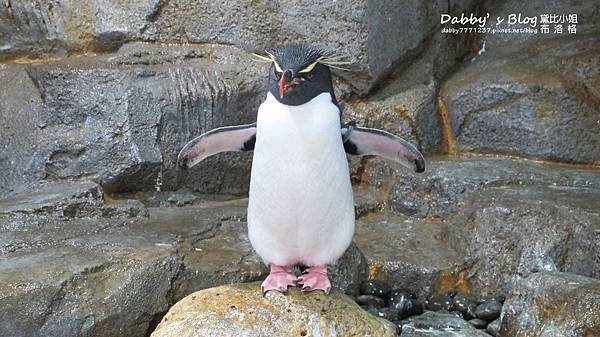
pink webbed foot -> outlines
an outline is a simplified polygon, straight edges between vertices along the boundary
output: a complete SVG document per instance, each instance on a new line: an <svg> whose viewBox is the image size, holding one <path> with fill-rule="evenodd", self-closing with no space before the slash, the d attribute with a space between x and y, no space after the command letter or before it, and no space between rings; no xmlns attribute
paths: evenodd
<svg viewBox="0 0 600 337"><path fill-rule="evenodd" d="M270 269L270 273L265 280L261 283L261 289L263 296L269 291L274 290L284 293L287 292L288 286L296 286L297 278L287 267L271 264Z"/></svg>
<svg viewBox="0 0 600 337"><path fill-rule="evenodd" d="M314 266L306 269L306 273L298 278L298 284L303 284L302 291L308 291L321 290L325 292L325 294L329 294L331 288L331 284L328 278L327 273L327 265L321 266Z"/></svg>

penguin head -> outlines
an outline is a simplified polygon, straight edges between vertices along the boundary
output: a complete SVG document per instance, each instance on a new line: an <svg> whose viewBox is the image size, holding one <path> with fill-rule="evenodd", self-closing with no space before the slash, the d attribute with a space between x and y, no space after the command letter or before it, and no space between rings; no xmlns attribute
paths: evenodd
<svg viewBox="0 0 600 337"><path fill-rule="evenodd" d="M332 80L331 73L329 67L331 62L340 62L334 60L331 53L305 44L290 44L284 46L267 50L268 57L257 56L272 63L269 72L269 90L276 99L283 104L288 105L301 105L308 102L321 93L329 92L334 100Z"/></svg>

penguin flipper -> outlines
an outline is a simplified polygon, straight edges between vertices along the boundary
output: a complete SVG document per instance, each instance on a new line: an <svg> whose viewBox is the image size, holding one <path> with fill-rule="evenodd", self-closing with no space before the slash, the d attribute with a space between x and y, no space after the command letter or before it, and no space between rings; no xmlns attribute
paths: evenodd
<svg viewBox="0 0 600 337"><path fill-rule="evenodd" d="M221 152L230 151L253 151L256 139L256 123L243 125L222 127L211 130L195 138L187 143L179 153L177 161L179 166L183 168L190 168L208 157Z"/></svg>
<svg viewBox="0 0 600 337"><path fill-rule="evenodd" d="M383 130L358 127L352 122L344 125L341 130L345 151L351 155L377 155L396 162L418 173L424 172L425 168L425 160L423 156L413 144L401 138Z"/></svg>

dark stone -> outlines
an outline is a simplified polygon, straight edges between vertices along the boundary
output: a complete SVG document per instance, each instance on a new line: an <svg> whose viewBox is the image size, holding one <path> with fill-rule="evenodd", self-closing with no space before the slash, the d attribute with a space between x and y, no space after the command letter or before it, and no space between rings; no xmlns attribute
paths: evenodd
<svg viewBox="0 0 600 337"><path fill-rule="evenodd" d="M490 322L500 317L501 309L502 311L502 304L495 301L491 300L481 304L476 307L475 313L476 317L484 320Z"/></svg>
<svg viewBox="0 0 600 337"><path fill-rule="evenodd" d="M464 315L459 311L453 310L454 311L449 311L449 313L455 315L457 317L464 319Z"/></svg>
<svg viewBox="0 0 600 337"><path fill-rule="evenodd" d="M446 291L445 295L451 298L454 298L458 293L458 291L454 289L448 289L450 290Z"/></svg>
<svg viewBox="0 0 600 337"><path fill-rule="evenodd" d="M479 329L485 329L488 323L487 321L479 318L475 318L468 321L468 322L476 328Z"/></svg>
<svg viewBox="0 0 600 337"><path fill-rule="evenodd" d="M508 295L503 308L500 336L596 336L600 331L600 311L597 306L600 301L600 280L574 274L557 272L542 272L533 274L517 283Z"/></svg>
<svg viewBox="0 0 600 337"><path fill-rule="evenodd" d="M377 309L381 308L385 306L385 301L379 297L371 295L359 295L355 300L357 304L361 306L372 307Z"/></svg>
<svg viewBox="0 0 600 337"><path fill-rule="evenodd" d="M450 311L454 310L454 303L451 297L445 294L440 294L442 295L437 295L430 298L426 300L425 305L426 309L430 310L435 311L443 310Z"/></svg>
<svg viewBox="0 0 600 337"><path fill-rule="evenodd" d="M398 317L400 320L416 315L423 313L423 307L422 303L417 300L415 295L411 291L404 289L397 289L392 292L390 299L390 306L398 311Z"/></svg>
<svg viewBox="0 0 600 337"><path fill-rule="evenodd" d="M390 303L392 303L399 299L409 298L410 299L416 299L417 297L415 293L411 290L406 288L394 288L390 296Z"/></svg>
<svg viewBox="0 0 600 337"><path fill-rule="evenodd" d="M350 246L342 256L335 264L330 266L328 270L328 274L333 287L335 287L341 290L346 294L353 296L359 295L361 283L367 279L368 265L366 258L356 244L353 241Z"/></svg>
<svg viewBox="0 0 600 337"><path fill-rule="evenodd" d="M364 295L373 295L381 298L385 301L389 300L392 290L390 286L384 282L372 279L364 281L360 286L360 293Z"/></svg>
<svg viewBox="0 0 600 337"><path fill-rule="evenodd" d="M379 308L377 311L377 316L392 322L397 322L398 320L398 310L389 307L385 307L383 308Z"/></svg>
<svg viewBox="0 0 600 337"><path fill-rule="evenodd" d="M454 306L457 311L461 312L464 318L468 320L476 317L475 312L477 304L475 297L471 295L460 293L453 297Z"/></svg>

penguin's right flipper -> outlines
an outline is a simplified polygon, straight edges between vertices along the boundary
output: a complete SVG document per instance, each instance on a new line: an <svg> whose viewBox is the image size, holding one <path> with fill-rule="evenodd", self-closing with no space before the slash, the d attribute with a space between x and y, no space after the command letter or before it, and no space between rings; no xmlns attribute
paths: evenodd
<svg viewBox="0 0 600 337"><path fill-rule="evenodd" d="M256 123L243 125L223 127L217 128L207 132L195 138L187 143L179 153L177 161L179 166L183 168L188 168L192 167L206 158L218 153L228 151L253 151L256 139Z"/></svg>
<svg viewBox="0 0 600 337"><path fill-rule="evenodd" d="M418 173L424 172L425 168L425 160L423 156L417 148L409 142L401 138L383 130L358 127L352 122L343 126L341 130L344 147L347 153L353 155L377 155L396 162Z"/></svg>

